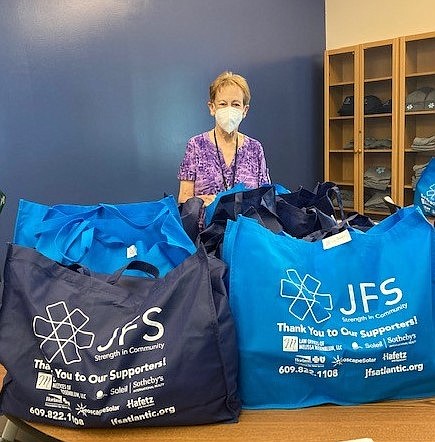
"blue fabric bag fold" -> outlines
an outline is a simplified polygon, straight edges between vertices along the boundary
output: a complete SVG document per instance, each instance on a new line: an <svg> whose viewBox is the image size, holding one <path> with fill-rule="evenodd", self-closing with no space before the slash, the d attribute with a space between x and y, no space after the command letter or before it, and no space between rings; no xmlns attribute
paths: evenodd
<svg viewBox="0 0 435 442"><path fill-rule="evenodd" d="M257 208L260 206L259 202L255 202L253 198L257 197L257 201L261 201L261 197L268 189L272 188L275 195L282 195L292 193L280 183L266 184L256 189L247 188L243 183L237 183L234 187L228 190L218 193L212 203L205 207L205 226L208 226L212 221L216 214L216 210L222 210L220 201L222 197L226 200L224 204L230 209L232 214L234 215L234 209L230 204L235 201L231 197L231 195L240 194L239 201L240 199L239 209L241 209L243 196L246 193L251 200L250 202ZM218 218L221 219L222 215L218 213Z"/></svg>
<svg viewBox="0 0 435 442"><path fill-rule="evenodd" d="M241 216L234 222L228 222L224 237L223 258L229 266L229 298L236 326L239 349L239 387L243 408L299 408L327 403L342 404L357 404L390 399L427 397L435 395L434 285L435 239L434 229L417 207L401 210L366 232L348 229L321 241L309 242L283 234L274 234L251 219Z"/></svg>
<svg viewBox="0 0 435 442"><path fill-rule="evenodd" d="M240 401L237 394L237 352L234 326L224 282L226 267L222 261L208 257L202 247L164 277L159 277L157 267L141 261L133 261L110 275L97 274L79 265L68 267L59 264L33 249L16 245L9 245L4 271L4 288L0 304L0 363L8 370L0 396L0 413L27 420L74 428L107 427L188 425L237 421L240 410ZM127 269L145 272L144 277L124 276Z"/></svg>
<svg viewBox="0 0 435 442"><path fill-rule="evenodd" d="M28 247L33 247L48 257L64 264L80 263L97 272L111 273L134 259L153 262L159 269L160 273L164 275L196 251L196 247L183 228L177 204L172 196L155 201L114 205L101 203L93 206L71 205L66 204L49 206L20 199L14 234L14 243Z"/></svg>
<svg viewBox="0 0 435 442"><path fill-rule="evenodd" d="M432 157L425 169L423 171L418 181L417 180L414 196L414 204L419 207L427 215L431 216L435 216L435 157Z"/></svg>

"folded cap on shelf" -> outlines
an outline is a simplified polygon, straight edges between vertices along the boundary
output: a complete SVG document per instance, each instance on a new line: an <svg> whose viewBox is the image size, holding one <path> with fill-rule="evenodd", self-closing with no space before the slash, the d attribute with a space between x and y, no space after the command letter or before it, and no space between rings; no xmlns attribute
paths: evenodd
<svg viewBox="0 0 435 442"><path fill-rule="evenodd" d="M382 103L381 112L384 113L391 113L392 111L392 99L390 98Z"/></svg>
<svg viewBox="0 0 435 442"><path fill-rule="evenodd" d="M431 110L435 110L435 89L432 89L427 95L425 99L424 106L425 109Z"/></svg>
<svg viewBox="0 0 435 442"><path fill-rule="evenodd" d="M382 112L382 108L383 104L381 99L378 97L374 95L367 95L365 96L364 97L364 114L371 114L378 113Z"/></svg>
<svg viewBox="0 0 435 442"><path fill-rule="evenodd" d="M422 87L415 90L407 95L406 100L406 111L410 112L411 111L425 110L425 102L427 99L428 94L434 91L434 88L430 87Z"/></svg>
<svg viewBox="0 0 435 442"><path fill-rule="evenodd" d="M339 116L350 116L354 115L354 96L346 96L343 101L342 105L338 111Z"/></svg>

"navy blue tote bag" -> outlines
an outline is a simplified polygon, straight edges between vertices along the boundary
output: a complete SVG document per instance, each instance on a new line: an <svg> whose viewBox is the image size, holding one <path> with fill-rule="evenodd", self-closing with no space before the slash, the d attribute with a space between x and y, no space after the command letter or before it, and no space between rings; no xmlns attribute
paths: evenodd
<svg viewBox="0 0 435 442"><path fill-rule="evenodd" d="M290 190L278 183L270 184L266 184L254 189L247 188L243 183L237 183L234 187L228 190L218 193L212 203L205 207L205 225L207 226L214 222L229 219L235 219L239 213L240 215L252 207L261 212L263 207L266 213L270 213L275 214L275 195L289 194Z"/></svg>
<svg viewBox="0 0 435 442"><path fill-rule="evenodd" d="M269 231L250 218L239 217L237 222L228 222L224 240L223 257L229 265L229 299L236 326L239 349L239 390L244 408L296 408L330 403L346 405L393 399L435 396L435 327L434 292L435 230L418 209L407 207L365 232L349 229L320 241L310 242Z"/></svg>
<svg viewBox="0 0 435 442"><path fill-rule="evenodd" d="M186 425L237 421L240 405L236 390L237 356L234 326L223 281L226 267L222 261L207 256L202 248L161 279L155 266L137 261L130 263L127 267L147 272L145 277L123 276L124 267L111 275L94 274L81 266L64 267L33 249L10 244L5 265L4 289L0 313L0 361L8 371L0 396L0 413L28 420L76 428L95 427L151 426Z"/></svg>

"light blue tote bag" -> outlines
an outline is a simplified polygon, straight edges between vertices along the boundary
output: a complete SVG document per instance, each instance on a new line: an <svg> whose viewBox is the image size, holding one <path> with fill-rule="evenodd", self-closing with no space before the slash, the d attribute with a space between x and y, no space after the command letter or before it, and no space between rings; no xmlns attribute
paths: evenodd
<svg viewBox="0 0 435 442"><path fill-rule="evenodd" d="M235 320L239 351L239 386L243 407L256 409L271 408L299 408L327 403L342 404L356 404L389 399L435 396L434 283L434 229L418 208L407 208L378 224L378 228L365 232L348 230L321 241L309 242L281 234L277 235L259 225L256 221L240 216L236 222L228 222L224 240L223 257L229 266L229 292L230 304Z"/></svg>
<svg viewBox="0 0 435 442"><path fill-rule="evenodd" d="M49 206L25 200L20 201L15 225L14 242L19 245L34 248L46 256L63 264L79 263L96 272L111 273L135 259L149 262L158 267L160 274L164 275L196 251L196 247L183 229L176 202L172 196L155 201L120 204L116 205L103 203L88 206L68 204Z"/></svg>

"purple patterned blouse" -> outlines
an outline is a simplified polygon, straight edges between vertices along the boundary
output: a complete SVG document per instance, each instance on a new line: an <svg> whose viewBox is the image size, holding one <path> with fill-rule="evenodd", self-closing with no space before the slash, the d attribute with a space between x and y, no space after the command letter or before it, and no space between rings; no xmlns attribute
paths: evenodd
<svg viewBox="0 0 435 442"><path fill-rule="evenodd" d="M204 132L191 138L188 142L184 158L179 168L178 177L179 180L195 181L194 192L195 196L211 194L216 194L237 183L242 183L249 188L256 188L264 184L271 183L266 163L263 148L260 142L245 135L243 144L238 148L236 168L234 165L234 159L228 167L225 162L221 151L217 151L216 146L210 139L208 132Z"/></svg>

